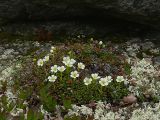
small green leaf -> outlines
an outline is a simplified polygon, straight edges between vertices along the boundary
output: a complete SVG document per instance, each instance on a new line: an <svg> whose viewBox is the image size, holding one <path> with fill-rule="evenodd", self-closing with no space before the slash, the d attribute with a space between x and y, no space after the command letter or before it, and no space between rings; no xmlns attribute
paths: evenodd
<svg viewBox="0 0 160 120"><path fill-rule="evenodd" d="M71 100L63 100L63 104L66 109L70 109L71 108L71 104L72 104Z"/></svg>

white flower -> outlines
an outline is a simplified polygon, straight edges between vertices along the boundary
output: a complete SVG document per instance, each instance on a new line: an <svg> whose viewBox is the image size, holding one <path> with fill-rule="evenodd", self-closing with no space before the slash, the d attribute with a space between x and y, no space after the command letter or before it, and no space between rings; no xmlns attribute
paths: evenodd
<svg viewBox="0 0 160 120"><path fill-rule="evenodd" d="M59 66L55 65L51 67L51 72L57 73L56 72L58 71L58 67Z"/></svg>
<svg viewBox="0 0 160 120"><path fill-rule="evenodd" d="M68 55L67 57L63 57L63 61L67 61L71 59L70 58Z"/></svg>
<svg viewBox="0 0 160 120"><path fill-rule="evenodd" d="M123 76L117 76L116 81L119 82L123 82L125 80Z"/></svg>
<svg viewBox="0 0 160 120"><path fill-rule="evenodd" d="M68 56L66 57L64 57L62 62L67 66L69 66L70 62L70 57Z"/></svg>
<svg viewBox="0 0 160 120"><path fill-rule="evenodd" d="M56 49L53 45L50 50L50 53L54 53Z"/></svg>
<svg viewBox="0 0 160 120"><path fill-rule="evenodd" d="M76 63L77 62L73 59L71 59L70 62L72 65Z"/></svg>
<svg viewBox="0 0 160 120"><path fill-rule="evenodd" d="M100 85L101 83L101 86L107 86L109 83L107 79L105 78L101 78L99 82Z"/></svg>
<svg viewBox="0 0 160 120"><path fill-rule="evenodd" d="M100 79L100 75L99 77L98 73L93 73L95 74L91 74L91 77L95 80Z"/></svg>
<svg viewBox="0 0 160 120"><path fill-rule="evenodd" d="M104 48L107 46L105 45L101 46Z"/></svg>
<svg viewBox="0 0 160 120"><path fill-rule="evenodd" d="M39 66L43 66L44 63L42 59L39 59L37 62L38 67Z"/></svg>
<svg viewBox="0 0 160 120"><path fill-rule="evenodd" d="M51 46L51 49L53 50L57 49L53 46Z"/></svg>
<svg viewBox="0 0 160 120"><path fill-rule="evenodd" d="M58 68L58 69L60 72L64 72L66 68L63 66L59 67Z"/></svg>
<svg viewBox="0 0 160 120"><path fill-rule="evenodd" d="M70 57L68 55L67 57L63 57L63 61L62 61L65 65L70 62Z"/></svg>
<svg viewBox="0 0 160 120"><path fill-rule="evenodd" d="M68 56L66 57L64 57L62 62L66 65L66 66L71 67L75 64L76 61L74 59L70 59L70 57Z"/></svg>
<svg viewBox="0 0 160 120"><path fill-rule="evenodd" d="M55 82L55 81L57 78L57 76L53 75L51 76L48 77L48 78L50 82Z"/></svg>
<svg viewBox="0 0 160 120"><path fill-rule="evenodd" d="M71 72L70 76L75 79L75 78L79 77L79 73L76 71L72 71L74 72Z"/></svg>
<svg viewBox="0 0 160 120"><path fill-rule="evenodd" d="M82 36L79 35L76 37L80 38Z"/></svg>
<svg viewBox="0 0 160 120"><path fill-rule="evenodd" d="M84 84L87 85L91 84L92 80L91 78L87 78L87 76L84 80Z"/></svg>
<svg viewBox="0 0 160 120"><path fill-rule="evenodd" d="M53 53L55 51L51 49L50 52L51 53Z"/></svg>
<svg viewBox="0 0 160 120"><path fill-rule="evenodd" d="M44 63L45 62L49 61L49 56L45 56L43 59Z"/></svg>
<svg viewBox="0 0 160 120"><path fill-rule="evenodd" d="M111 76L107 76L105 77L109 83L113 80Z"/></svg>
<svg viewBox="0 0 160 120"><path fill-rule="evenodd" d="M100 40L98 44L101 45L104 43L101 41Z"/></svg>
<svg viewBox="0 0 160 120"><path fill-rule="evenodd" d="M84 64L80 62L79 64L78 62L78 68L80 69L84 69L85 67L85 65Z"/></svg>

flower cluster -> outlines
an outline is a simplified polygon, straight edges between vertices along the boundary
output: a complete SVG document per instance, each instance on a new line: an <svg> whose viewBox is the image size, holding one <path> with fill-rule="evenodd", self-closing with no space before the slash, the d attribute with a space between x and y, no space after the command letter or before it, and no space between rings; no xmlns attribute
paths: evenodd
<svg viewBox="0 0 160 120"><path fill-rule="evenodd" d="M63 60L62 63L66 66L61 66L55 65L51 66L51 73L55 73L55 75L58 71L62 74L65 70L69 68L74 67L74 65L76 62L77 61L73 59L68 56L64 57L63 56ZM39 59L37 62L38 67L39 66L43 66L45 62L49 61L49 55L45 56L43 59ZM79 76L79 72L75 70L76 71L72 71L70 74L70 77L74 79L78 78ZM58 77L59 76L52 75L48 77L48 80L51 82L55 82ZM78 63L78 67L79 71L81 68L82 70L85 69L85 65L81 62ZM50 53L53 53L51 54L55 53L56 48L55 47L51 47Z"/></svg>
<svg viewBox="0 0 160 120"><path fill-rule="evenodd" d="M113 81L113 80L111 76L109 76L103 77L103 78L98 75L98 73L93 73L92 75L91 73L91 78L86 77L84 80L84 84L87 85L92 84L90 83L94 80L95 81L96 80L100 80L98 81L101 86L109 86L107 85ZM125 80L123 76L118 76L117 75L116 82L122 82L127 81L126 78Z"/></svg>
<svg viewBox="0 0 160 120"><path fill-rule="evenodd" d="M51 82L55 82L57 78L58 80L59 75L56 73L59 72L61 73L60 78L61 80L63 76L62 72L63 74L63 72L67 73L67 76L70 72L70 75L69 76L74 79L78 78L80 75L79 69L80 70L84 70L85 68L85 64L81 62L77 63L77 69L79 70L75 70L76 67L75 66L76 60L72 58L68 57L70 56L65 56L64 58L63 56L62 64L63 62L64 66L59 66L55 64L56 65L51 66L51 73L53 73L52 75L48 77L48 80ZM98 73L93 73L92 72L91 77L85 77L83 80L83 81L86 86L90 85L94 80L94 83L99 83L102 87L107 86L113 81L112 76L100 77ZM39 59L37 63L38 66L43 66L44 62L50 61L49 60L49 55L48 55L43 58L44 59ZM117 76L116 81L117 82L122 82L126 81L123 76ZM51 47L50 53L51 51L52 55L54 53L56 49L55 47ZM100 40L99 45L101 45L104 43L101 41ZM73 67L73 71L72 69ZM97 82L95 82L96 80Z"/></svg>
<svg viewBox="0 0 160 120"><path fill-rule="evenodd" d="M37 65L42 67L44 64L44 63L49 61L50 57L50 55L53 55L55 53L56 49L53 45L50 50L50 54L46 55L43 59L39 59L37 62Z"/></svg>
<svg viewBox="0 0 160 120"><path fill-rule="evenodd" d="M51 73L57 73L59 71L61 74L61 78L62 76L62 74L66 69L69 70L69 68L74 67L74 65L76 62L76 60L72 59L68 56L64 57L63 56L63 60L62 63L66 66L61 66L55 65L51 66ZM79 72L76 70L72 71L70 71L70 77L74 79L78 78L79 76ZM55 81L58 77L59 76L52 75L48 77L49 81L55 82ZM78 65L78 69L85 69L85 65L81 62L79 62Z"/></svg>

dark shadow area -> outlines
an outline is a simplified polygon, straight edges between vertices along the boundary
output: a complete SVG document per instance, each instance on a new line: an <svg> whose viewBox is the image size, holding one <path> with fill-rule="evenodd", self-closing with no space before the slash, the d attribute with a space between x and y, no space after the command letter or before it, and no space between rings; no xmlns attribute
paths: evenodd
<svg viewBox="0 0 160 120"><path fill-rule="evenodd" d="M141 40L150 39L155 42L160 43L159 42L160 34L159 36L160 31L156 28L147 24L143 23L134 22L129 20L126 19L128 18L122 19L124 17L116 17L109 14L108 15L106 13L104 9L100 9L90 8L88 9L84 9L84 13L86 10L86 13L81 15L75 15L77 14L67 16L67 14L59 14L52 19L46 19L48 18L42 19L37 18L33 19L23 18L23 17L19 20L13 20L6 23L1 27L1 32L7 32L16 35L26 35L32 36L30 35L35 35L35 31L36 31L42 28L48 31L54 35L55 36L75 36L81 34L83 34L87 36L94 36L100 38L113 37L117 37L113 39L127 39L131 38L136 37L140 38ZM111 11L112 14L115 11ZM28 13L23 13L26 14ZM109 13L109 9L108 12Z"/></svg>

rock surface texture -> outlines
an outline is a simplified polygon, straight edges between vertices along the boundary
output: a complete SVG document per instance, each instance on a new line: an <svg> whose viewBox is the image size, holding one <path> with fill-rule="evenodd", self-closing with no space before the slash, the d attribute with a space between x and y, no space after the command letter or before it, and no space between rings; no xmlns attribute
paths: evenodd
<svg viewBox="0 0 160 120"><path fill-rule="evenodd" d="M107 17L109 16L126 20L131 21L142 24L146 24L153 27L158 28L159 28L160 24L160 1L158 0L59 0L61 1L55 0L1 0L0 3L0 22L1 24L12 21L33 21L37 20L46 21L51 21L56 19L65 18L73 19L75 17L86 17L91 16L95 17L100 16Z"/></svg>

